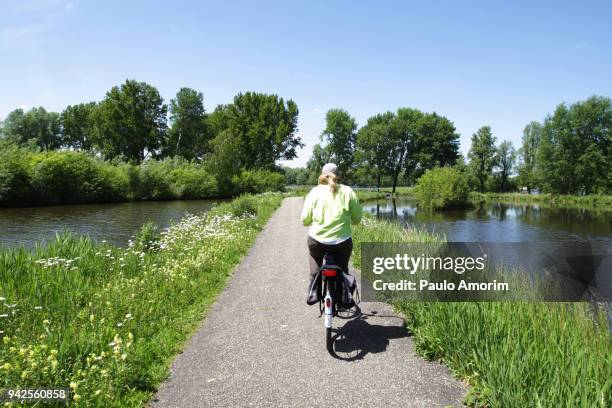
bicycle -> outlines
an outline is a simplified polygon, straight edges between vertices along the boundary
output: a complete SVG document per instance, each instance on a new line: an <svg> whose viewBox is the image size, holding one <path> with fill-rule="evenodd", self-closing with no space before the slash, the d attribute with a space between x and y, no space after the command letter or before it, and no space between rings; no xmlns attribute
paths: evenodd
<svg viewBox="0 0 612 408"><path fill-rule="evenodd" d="M331 254L326 254L322 265L320 269L322 294L323 298L322 300L321 315L324 315L324 326L326 329L326 348L331 355L335 355L332 322L334 317L346 319L356 316L360 313L360 309L355 303L353 307L346 309L341 307L344 287L343 276L344 272L341 267L335 264ZM349 314L345 316L340 315L344 312Z"/></svg>

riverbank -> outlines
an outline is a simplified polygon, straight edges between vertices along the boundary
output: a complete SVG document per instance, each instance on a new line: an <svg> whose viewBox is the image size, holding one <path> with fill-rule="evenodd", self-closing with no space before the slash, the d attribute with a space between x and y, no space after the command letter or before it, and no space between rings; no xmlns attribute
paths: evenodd
<svg viewBox="0 0 612 408"><path fill-rule="evenodd" d="M380 191L376 191L376 188L369 189L357 187L352 187L360 200L364 201L388 198L392 196L392 187L382 187ZM301 185L299 186L292 186L287 188L289 196L305 196L315 186L311 185ZM413 187L402 187L396 187L395 198L412 196L413 191Z"/></svg>
<svg viewBox="0 0 612 408"><path fill-rule="evenodd" d="M167 375L171 358L181 350L183 343L200 323L203 315L223 289L232 270L249 248L266 221L282 201L280 193L244 197L217 206L202 216L190 215L158 236L150 226L144 226L127 250L66 234L30 253L24 249L3 250L0 254L0 333L2 344L0 351L0 388L19 386L23 388L44 385L71 385L75 405L100 406L138 406L148 400L158 385Z"/></svg>
<svg viewBox="0 0 612 408"><path fill-rule="evenodd" d="M471 385L465 404L476 407L607 407L611 402L612 385L609 380L612 371L610 335L604 313L595 314L588 303L510 303L492 302L488 303L464 302L449 303L397 302L393 306L405 316L407 327L413 334L418 353L424 357L437 360L447 365L455 375ZM444 238L418 229L407 229L398 223L379 220L368 217L354 229L354 245L353 263L360 268L360 242L440 242Z"/></svg>
<svg viewBox="0 0 612 408"><path fill-rule="evenodd" d="M584 196L568 195L542 194L537 195L513 193L484 193L472 192L470 195L470 201L475 204L482 202L493 202L523 204L537 204L564 208L586 208L596 210L612 210L612 195L588 195Z"/></svg>
<svg viewBox="0 0 612 408"><path fill-rule="evenodd" d="M103 160L90 153L79 151L39 151L12 145L4 146L0 144L0 207L19 207L90 203L111 203L124 202L232 198L244 193L253 194L272 191L282 191L286 183L284 175L278 172L262 169L237 169L230 174L219 174L215 167L203 162L189 161L181 157L167 158L163 160L150 159L138 164L117 160Z"/></svg>

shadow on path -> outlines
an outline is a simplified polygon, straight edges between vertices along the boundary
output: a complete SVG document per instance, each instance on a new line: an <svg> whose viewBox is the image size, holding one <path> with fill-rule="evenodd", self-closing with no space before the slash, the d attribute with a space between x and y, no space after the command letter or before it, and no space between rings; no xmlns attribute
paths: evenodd
<svg viewBox="0 0 612 408"><path fill-rule="evenodd" d="M374 312L370 314L360 314L346 323L341 327L335 330L334 341L334 352L332 356L338 359L346 361L353 361L363 359L368 353L380 353L386 351L391 339L395 339L409 337L410 333L403 324L389 326L374 324L378 318L395 318L395 316L379 316Z"/></svg>

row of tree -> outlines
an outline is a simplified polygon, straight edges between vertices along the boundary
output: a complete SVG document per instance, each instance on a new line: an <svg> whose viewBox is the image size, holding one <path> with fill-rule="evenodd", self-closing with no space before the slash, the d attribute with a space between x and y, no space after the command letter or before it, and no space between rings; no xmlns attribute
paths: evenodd
<svg viewBox="0 0 612 408"><path fill-rule="evenodd" d="M327 112L325 129L321 135L321 143L314 146L312 155L305 168L285 169L289 183L304 184L315 183L322 165L330 160L338 163L345 182L363 185L391 185L394 191L398 184L412 185L428 168L456 165L466 175L472 190L506 192L525 186L529 191L538 188L543 191L561 194L609 193L612 189L612 104L609 98L594 96L584 101L569 106L560 104L553 114L546 117L543 123L531 122L524 129L521 148L517 149L507 139L498 145L490 127L484 125L472 135L467 161L458 153L459 137L452 122L438 113L426 113L410 108L402 108L395 112L387 112L371 116L364 126L358 129L355 119L345 110L333 109Z"/></svg>
<svg viewBox="0 0 612 408"><path fill-rule="evenodd" d="M370 117L364 126L358 129L356 121L347 111L340 109L332 109L326 113L326 127L321 136L323 144L318 144L313 147L313 154L304 172L309 182L314 182L322 165L330 161L336 162L345 181L363 184L374 184L379 187L387 180L391 183L394 192L402 175L405 180L415 180L427 169L438 166L454 165L459 156L459 137L452 122L446 118L435 113L426 113L412 108L402 108L394 112L387 112Z"/></svg>
<svg viewBox="0 0 612 408"><path fill-rule="evenodd" d="M148 158L160 158L181 156L189 160L214 161L220 172L227 172L229 177L243 169L276 169L276 162L282 159L289 160L297 157L296 149L303 146L297 133L298 106L291 100L285 101L276 95L248 92L236 95L232 103L218 106L210 115L204 108L202 93L189 88L181 88L167 106L156 88L143 82L128 79L124 84L111 88L102 101L68 106L62 113L48 112L42 107L34 108L26 112L21 109L12 111L0 125L0 137L18 145L34 145L43 150L65 149L90 151L106 159L118 159L138 163Z"/></svg>
<svg viewBox="0 0 612 408"><path fill-rule="evenodd" d="M525 187L529 192L535 188L548 192L560 194L574 194L609 193L612 189L612 102L609 98L594 96L571 105L559 104L553 114L546 117L542 124L536 121L531 122L524 128L521 147L517 151L508 140L496 147L490 127L486 126L479 129L472 137L472 144L468 156L469 161L468 168L477 182L477 188L480 192L487 190L507 191L519 186Z"/></svg>

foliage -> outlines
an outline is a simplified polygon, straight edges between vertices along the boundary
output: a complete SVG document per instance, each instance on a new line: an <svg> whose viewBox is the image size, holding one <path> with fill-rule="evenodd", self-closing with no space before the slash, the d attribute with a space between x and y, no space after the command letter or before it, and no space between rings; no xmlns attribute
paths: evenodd
<svg viewBox="0 0 612 408"><path fill-rule="evenodd" d="M458 208L465 208L469 203L469 188L464 174L452 167L438 167L427 171L420 177L414 190L415 197L421 207L434 210L438 210Z"/></svg>
<svg viewBox="0 0 612 408"><path fill-rule="evenodd" d="M478 182L478 191L483 192L485 191L485 185L487 180L491 174L496 163L495 158L496 149L495 146L495 138L493 135L489 126L482 126L477 132L472 135L471 142L471 147L468 153L469 165L470 170Z"/></svg>
<svg viewBox="0 0 612 408"><path fill-rule="evenodd" d="M585 101L576 103L568 107L564 103L558 106L552 116L547 117L542 128L542 133L537 155L537 166L541 185L544 191L563 194L586 194L610 191L612 187L612 173L610 168L612 161L612 101L608 98L593 96Z"/></svg>
<svg viewBox="0 0 612 408"><path fill-rule="evenodd" d="M48 150L57 149L62 145L60 119L59 114L54 112L48 112L42 107L35 107L24 113L23 109L17 109L8 114L6 119L2 122L2 136L7 139L17 144L23 145L32 140L39 148Z"/></svg>
<svg viewBox="0 0 612 408"><path fill-rule="evenodd" d="M340 174L344 180L350 180L354 157L356 138L357 122L345 109L330 109L326 115L326 126L321 135L321 139L326 142L326 147L329 153L328 162L333 162L337 164Z"/></svg>
<svg viewBox="0 0 612 408"><path fill-rule="evenodd" d="M202 93L189 88L181 88L174 99L170 100L170 114L171 126L168 132L168 136L163 149L164 156L181 156L189 160L197 158L203 158L210 148L208 144L210 137L210 132L207 124L205 110L203 104L203 97Z"/></svg>
<svg viewBox="0 0 612 408"><path fill-rule="evenodd" d="M68 147L78 150L91 150L93 147L93 121L97 104L93 102L74 105L70 105L62 112L60 117L62 132L62 145Z"/></svg>
<svg viewBox="0 0 612 408"><path fill-rule="evenodd" d="M66 234L58 236L56 240L31 252L21 248L0 250L0 328L3 332L0 341L0 387L33 388L42 384L71 385L71 406L88 406L111 407L144 406L159 384L167 377L170 363L187 338L200 324L202 316L225 286L234 267L252 244L256 236L282 199L277 193L251 198L255 211L239 217L232 215L233 204L222 204L205 214L188 216L162 233L157 241L151 229L146 227L141 237L151 248L146 252L133 243L127 248L119 248Z"/></svg>
<svg viewBox="0 0 612 408"><path fill-rule="evenodd" d="M599 306L586 303L565 304L561 303L477 302L398 302L393 305L405 316L407 327L413 335L417 352L428 359L437 359L445 364L458 376L471 384L469 393L464 402L470 406L485 407L607 407L611 405L612 386L610 380L610 335L605 313ZM361 242L440 242L441 237L396 223L366 218L364 224L354 227L354 263L360 263L359 250Z"/></svg>
<svg viewBox="0 0 612 408"><path fill-rule="evenodd" d="M259 93L247 92L236 95L232 103L227 105L219 106L211 116L210 121L215 134L223 139L213 142L217 146L231 146L234 153L232 159L232 166L238 169L243 168L249 170L255 168L273 170L278 160L291 160L297 156L296 149L303 146L300 137L296 136L298 111L297 105L291 100L285 101L276 95L270 95ZM215 151L213 155L228 155L229 151L224 148L221 152ZM216 159L225 162L226 158Z"/></svg>
<svg viewBox="0 0 612 408"><path fill-rule="evenodd" d="M204 163L191 162L181 157L167 158L162 161L147 160L138 165L119 161L104 161L85 152L69 151L37 151L30 148L20 147L6 141L0 141L0 206L16 206L100 202L112 202L136 200L197 199L236 195L246 192L282 191L286 183L284 176L278 172L263 170L244 170L228 182L223 191L219 188L219 181Z"/></svg>
<svg viewBox="0 0 612 408"><path fill-rule="evenodd" d="M159 243L160 235L158 227L154 222L148 221L139 228L135 233L133 243L131 244L134 249L146 252L159 248Z"/></svg>
<svg viewBox="0 0 612 408"><path fill-rule="evenodd" d="M107 93L105 99L101 101L94 113L94 130L96 147L109 159L123 154L128 159L139 163L148 155L155 155L165 142L167 125L166 121L167 107L156 88L143 82L138 82L134 80L128 80L119 87L115 86Z"/></svg>
<svg viewBox="0 0 612 408"><path fill-rule="evenodd" d="M532 121L523 129L522 144L519 153L520 162L518 168L518 181L521 186L527 187L527 191L530 193L534 186L538 185L536 172L537 164L536 159L541 137L542 129L542 125L538 122Z"/></svg>
<svg viewBox="0 0 612 408"><path fill-rule="evenodd" d="M267 170L243 170L240 173L232 178L232 182L233 188L236 193L240 192L245 193L258 193L274 191L282 191L287 184L284 175L280 173Z"/></svg>
<svg viewBox="0 0 612 408"><path fill-rule="evenodd" d="M515 149L510 141L503 141L497 148L495 160L495 167L497 171L496 175L499 179L500 186L497 190L503 192L511 190L511 184L509 180L510 175L513 173L515 167L516 155Z"/></svg>
<svg viewBox="0 0 612 408"><path fill-rule="evenodd" d="M507 193L503 194L495 193L481 193L471 192L470 199L473 203L484 202L488 201L524 204L534 204L543 205L551 207L570 208L574 207L579 208L586 208L594 210L612 211L612 195L584 195L580 196L574 195L538 194L537 195L531 194Z"/></svg>

